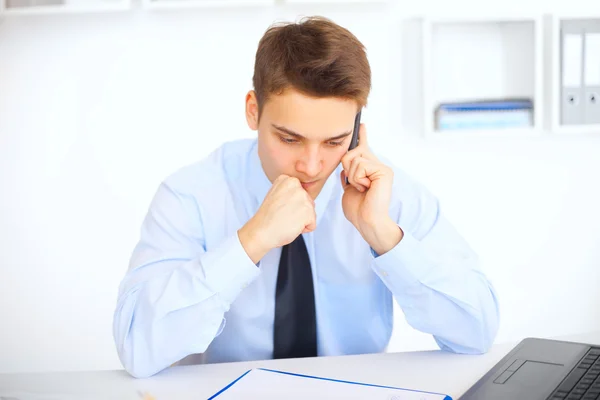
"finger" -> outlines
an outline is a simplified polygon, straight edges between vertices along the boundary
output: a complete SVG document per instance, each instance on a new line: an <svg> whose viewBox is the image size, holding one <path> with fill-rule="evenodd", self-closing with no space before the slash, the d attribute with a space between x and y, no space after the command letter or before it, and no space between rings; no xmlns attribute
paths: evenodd
<svg viewBox="0 0 600 400"><path fill-rule="evenodd" d="M295 187L291 190L285 193L286 197L282 200L287 203L292 202L300 207L313 207L313 202L309 195L301 186Z"/></svg>
<svg viewBox="0 0 600 400"><path fill-rule="evenodd" d="M355 149L348 152L342 157L341 161L344 171L348 172L350 169L350 165L352 161L352 159L356 157L356 156L360 154L354 150L357 150Z"/></svg>
<svg viewBox="0 0 600 400"><path fill-rule="evenodd" d="M349 171L352 160L357 157L363 157L363 158L375 161L376 157L371 153L366 145L362 146L360 143L355 149L350 150L342 157L341 162L344 170Z"/></svg>
<svg viewBox="0 0 600 400"><path fill-rule="evenodd" d="M347 173L348 175L348 179L349 183L359 191L364 193L365 188L361 185L357 184L355 180L355 171L360 157L356 157L352 159L349 169Z"/></svg>
<svg viewBox="0 0 600 400"><path fill-rule="evenodd" d="M358 157L364 157L364 156L360 151L362 150L358 147L348 152L342 157L341 161L343 168L346 172L346 176L349 178L351 174L350 173L351 165L354 159Z"/></svg>
<svg viewBox="0 0 600 400"><path fill-rule="evenodd" d="M316 227L316 211L314 207L310 207L307 212L307 222L304 229L304 233L313 231Z"/></svg>
<svg viewBox="0 0 600 400"><path fill-rule="evenodd" d="M301 183L298 189L302 191L305 197L307 202L312 204L313 208L315 205L315 201L308 190L303 187Z"/></svg>
<svg viewBox="0 0 600 400"><path fill-rule="evenodd" d="M367 161L361 157L357 157L353 159L350 167L349 176L349 181L358 191L364 192L370 185L370 180L358 173L362 169L364 169L364 165Z"/></svg>
<svg viewBox="0 0 600 400"><path fill-rule="evenodd" d="M349 183L346 183L346 175L344 170L342 169L340 173L340 177L342 188L345 190L348 185L349 187Z"/></svg>
<svg viewBox="0 0 600 400"><path fill-rule="evenodd" d="M358 183L370 187L374 181L382 179L393 179L393 172L386 165L379 162L375 162L370 160L361 160L352 178Z"/></svg>
<svg viewBox="0 0 600 400"><path fill-rule="evenodd" d="M273 183L274 184L280 183L288 179L289 177L288 175L284 174L280 174L275 180Z"/></svg>
<svg viewBox="0 0 600 400"><path fill-rule="evenodd" d="M365 186L369 188L371 185L373 174L377 171L378 165L367 159L362 158L358 163L356 170L354 174L354 178L356 182Z"/></svg>
<svg viewBox="0 0 600 400"><path fill-rule="evenodd" d="M343 169L340 174L340 176L342 187L344 191L348 190L350 188L354 188L354 186L348 182L347 184L347 175L345 171Z"/></svg>
<svg viewBox="0 0 600 400"><path fill-rule="evenodd" d="M290 176L289 175L285 181L284 180L285 187L293 189L300 188L302 188L300 180L298 178Z"/></svg>
<svg viewBox="0 0 600 400"><path fill-rule="evenodd" d="M309 193L303 189L302 190L304 193L306 200L307 198L308 203L312 205L313 209L315 206L315 200L311 197Z"/></svg>
<svg viewBox="0 0 600 400"><path fill-rule="evenodd" d="M308 226L303 229L302 233L308 233L313 231L317 228L315 227L308 227Z"/></svg>
<svg viewBox="0 0 600 400"><path fill-rule="evenodd" d="M283 182L287 179L287 175L281 174L273 181L271 187L269 191L269 193L271 192Z"/></svg>

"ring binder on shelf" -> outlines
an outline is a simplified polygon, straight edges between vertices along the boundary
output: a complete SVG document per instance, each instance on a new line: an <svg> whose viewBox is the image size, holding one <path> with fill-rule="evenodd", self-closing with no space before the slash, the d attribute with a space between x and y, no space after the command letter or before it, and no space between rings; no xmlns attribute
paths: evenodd
<svg viewBox="0 0 600 400"><path fill-rule="evenodd" d="M585 29L584 46L584 119L583 123L588 124L600 124L600 21L590 21L587 28Z"/></svg>
<svg viewBox="0 0 600 400"><path fill-rule="evenodd" d="M584 123L584 96L582 84L583 60L583 28L580 21L563 21L561 25L561 107L561 123L564 125L575 125Z"/></svg>

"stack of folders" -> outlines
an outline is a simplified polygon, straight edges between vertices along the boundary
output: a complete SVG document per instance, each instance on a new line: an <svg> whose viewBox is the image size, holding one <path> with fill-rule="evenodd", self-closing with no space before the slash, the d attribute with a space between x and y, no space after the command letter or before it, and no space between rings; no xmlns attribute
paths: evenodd
<svg viewBox="0 0 600 400"><path fill-rule="evenodd" d="M483 100L471 102L447 103L440 104L435 111L435 127L437 131L446 130L491 129L518 128L525 128L533 126L533 112L534 108L532 100L526 99L505 99L503 100Z"/></svg>

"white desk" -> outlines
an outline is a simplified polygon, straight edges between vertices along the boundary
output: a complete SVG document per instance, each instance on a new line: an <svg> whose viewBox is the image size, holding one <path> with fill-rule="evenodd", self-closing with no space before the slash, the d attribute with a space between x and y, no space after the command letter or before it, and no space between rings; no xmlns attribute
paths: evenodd
<svg viewBox="0 0 600 400"><path fill-rule="evenodd" d="M68 400L139 400L138 391L148 392L157 400L207 399L236 378L251 368L260 367L345 380L417 389L448 394L457 399L490 368L513 348L515 343L494 346L487 354L478 356L460 355L439 351L373 354L367 355L260 361L172 367L148 379L134 379L124 371L108 371L20 374L0 374L0 397L17 394L19 400L37 399ZM600 332L557 338L563 340L578 341L600 345Z"/></svg>

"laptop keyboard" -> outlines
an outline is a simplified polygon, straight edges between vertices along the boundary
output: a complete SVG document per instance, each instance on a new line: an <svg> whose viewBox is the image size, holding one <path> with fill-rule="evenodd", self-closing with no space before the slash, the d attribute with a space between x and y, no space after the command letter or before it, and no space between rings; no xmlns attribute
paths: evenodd
<svg viewBox="0 0 600 400"><path fill-rule="evenodd" d="M596 400L600 399L600 347L592 348L580 362L577 367L573 369L567 377L550 397L550 400Z"/></svg>

